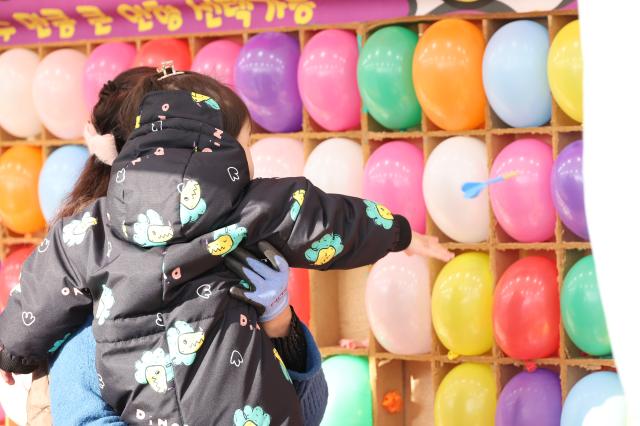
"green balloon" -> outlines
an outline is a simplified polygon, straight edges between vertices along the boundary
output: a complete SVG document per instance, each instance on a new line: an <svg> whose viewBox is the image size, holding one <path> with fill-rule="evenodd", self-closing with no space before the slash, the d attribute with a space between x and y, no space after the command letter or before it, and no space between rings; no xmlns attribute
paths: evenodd
<svg viewBox="0 0 640 426"><path fill-rule="evenodd" d="M321 364L328 386L329 395L326 410L320 426L364 426L373 425L372 410L372 395L370 385L368 358L346 355L339 355L328 358Z"/></svg>
<svg viewBox="0 0 640 426"><path fill-rule="evenodd" d="M358 84L364 105L376 121L390 129L406 129L419 125L421 117L421 109L415 94L412 76L412 65L414 51L418 41L417 34L406 28L398 26L389 26L376 31L366 42L359 55L357 74Z"/></svg>
<svg viewBox="0 0 640 426"><path fill-rule="evenodd" d="M611 355L611 346L609 338L595 272L593 256L587 256L576 263L570 270L565 278L561 294L561 308L564 327L570 338L579 349L588 354L595 356Z"/></svg>

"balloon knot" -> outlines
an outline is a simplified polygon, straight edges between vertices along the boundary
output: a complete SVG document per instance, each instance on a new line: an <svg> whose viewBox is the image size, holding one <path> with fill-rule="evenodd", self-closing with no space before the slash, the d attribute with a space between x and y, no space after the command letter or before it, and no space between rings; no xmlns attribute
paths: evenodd
<svg viewBox="0 0 640 426"><path fill-rule="evenodd" d="M527 362L524 364L524 368L527 372L531 373L536 371L537 369L537 364L536 366L535 362Z"/></svg>
<svg viewBox="0 0 640 426"><path fill-rule="evenodd" d="M383 398L382 405L387 412L391 414L397 413L401 411L403 402L402 397L398 392L394 390L386 393Z"/></svg>
<svg viewBox="0 0 640 426"><path fill-rule="evenodd" d="M447 355L447 357L449 360L453 360L457 359L460 355L451 351L449 351Z"/></svg>

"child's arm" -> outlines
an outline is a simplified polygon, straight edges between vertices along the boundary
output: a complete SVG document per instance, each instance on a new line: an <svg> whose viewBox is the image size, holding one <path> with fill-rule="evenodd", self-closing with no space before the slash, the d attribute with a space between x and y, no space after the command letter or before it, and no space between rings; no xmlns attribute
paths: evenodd
<svg viewBox="0 0 640 426"><path fill-rule="evenodd" d="M384 207L371 201L341 195L324 193L304 178L288 178L284 179L264 179L253 182L238 215L239 223L247 228L247 243L251 245L265 238L282 252L291 266L318 269L342 269L353 268L373 263L390 252L403 250L411 244L412 234L408 221L400 215L394 216Z"/></svg>
<svg viewBox="0 0 640 426"><path fill-rule="evenodd" d="M8 305L0 317L0 371L22 374L30 373L47 360L48 356L57 350L72 331L81 326L91 312L92 298L83 285L83 280L69 258L67 250L86 250L81 244L69 249L63 243L62 223L57 223L43 242L24 263L18 286L12 290ZM73 244L77 243L79 237L78 233L70 234L71 230L67 227L67 239L74 237Z"/></svg>

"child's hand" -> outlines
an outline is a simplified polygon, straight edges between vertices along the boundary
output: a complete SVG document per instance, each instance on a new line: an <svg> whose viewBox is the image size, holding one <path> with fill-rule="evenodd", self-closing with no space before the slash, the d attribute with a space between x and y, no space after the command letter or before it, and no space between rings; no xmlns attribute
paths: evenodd
<svg viewBox="0 0 640 426"><path fill-rule="evenodd" d="M442 261L447 262L454 258L454 254L445 248L438 242L438 238L433 236L423 235L412 231L412 240L409 246L406 250L407 254L412 255L418 255L426 257L431 257Z"/></svg>
<svg viewBox="0 0 640 426"><path fill-rule="evenodd" d="M15 384L15 381L13 376L12 373L7 372L3 370L0 370L0 379L9 385L11 385Z"/></svg>

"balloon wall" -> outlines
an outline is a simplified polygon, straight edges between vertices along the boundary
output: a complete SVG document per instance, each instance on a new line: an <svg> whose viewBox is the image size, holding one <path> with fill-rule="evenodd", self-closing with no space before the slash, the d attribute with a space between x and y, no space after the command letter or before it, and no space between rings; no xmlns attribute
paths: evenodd
<svg viewBox="0 0 640 426"><path fill-rule="evenodd" d="M316 27L285 31L239 31L218 36L111 40L79 46L58 45L36 50L16 47L0 52L0 89L0 308L17 282L20 266L54 218L90 156L80 141L83 127L103 85L119 73L136 65L158 66L161 61L174 60L177 69L200 72L228 84L246 103L254 123L251 148L256 178L306 177L322 191L364 198L385 205L393 214L405 215L414 231L434 235L458 256L447 264L394 252L370 266L349 271L291 271L289 286L291 304L313 333L324 357L323 367L331 395L323 424L530 425L577 425L585 419L617 419L624 410L588 240L582 185L582 66L576 11L533 13L524 18L483 14Z"/></svg>

